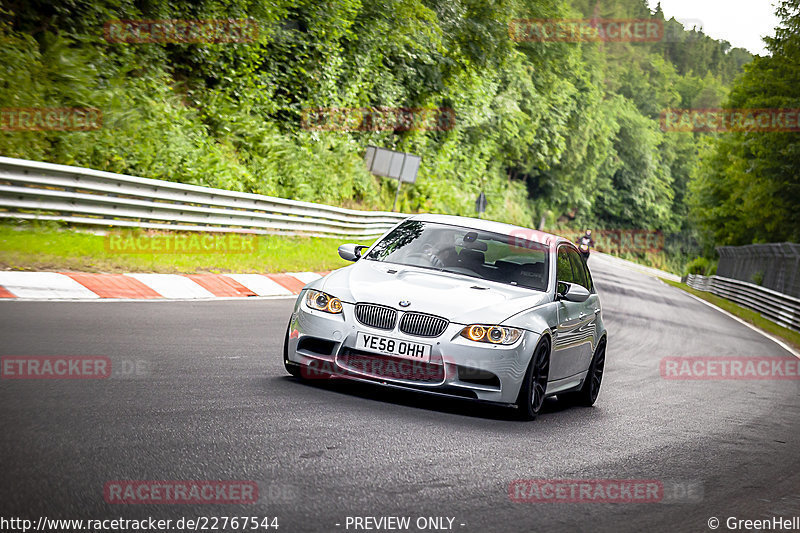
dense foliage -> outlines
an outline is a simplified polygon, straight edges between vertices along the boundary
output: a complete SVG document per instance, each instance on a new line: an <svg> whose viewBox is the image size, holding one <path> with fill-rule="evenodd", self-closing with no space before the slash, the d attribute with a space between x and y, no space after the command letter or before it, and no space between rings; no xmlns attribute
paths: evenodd
<svg viewBox="0 0 800 533"><path fill-rule="evenodd" d="M472 215L477 194L483 189L489 199L486 217L528 225L645 228L690 234L688 190L693 179L693 213L719 239L746 241L747 223L721 230L708 221L713 210L734 201L746 166L736 159L765 151L799 157L791 137L765 136L745 149L734 137L707 142L705 134L661 131L658 115L666 108L717 107L727 98L734 105L788 105L797 95L797 35L791 24L770 43L773 58L758 58L729 98L729 86L752 56L665 17L659 8L651 13L644 0L571 0L451 0L317 1L213 0L182 4L163 0L33 0L8 4L0 13L0 107L91 107L103 110L103 128L89 132L2 132L0 154L332 204L386 209L392 204L394 182L369 175L363 163L364 148L370 144L419 154L423 158L417 183L403 188L398 209ZM614 43L518 42L509 36L512 19L579 18L642 18L664 21L666 38L656 43ZM255 20L259 38L248 43L140 44L110 42L103 38L104 23L117 19L230 19ZM372 107L453 108L456 119L452 130L316 132L303 127L304 110L321 107ZM791 160L762 161L756 170L772 176L748 203L774 193L791 180ZM766 72L786 68L787 78L762 92ZM784 211L776 210L766 228L781 222ZM698 149L710 154L698 170ZM798 205L789 197L782 206Z"/></svg>
<svg viewBox="0 0 800 533"><path fill-rule="evenodd" d="M709 235L709 239L717 244L737 245L758 242L800 242L800 133L794 120L795 131L741 131L718 136L709 140L691 186L692 212L699 224ZM757 58L745 68L745 72L734 84L725 106L736 109L795 109L800 109L800 0L786 0L779 6L778 13L782 21L774 36L766 39L770 56Z"/></svg>

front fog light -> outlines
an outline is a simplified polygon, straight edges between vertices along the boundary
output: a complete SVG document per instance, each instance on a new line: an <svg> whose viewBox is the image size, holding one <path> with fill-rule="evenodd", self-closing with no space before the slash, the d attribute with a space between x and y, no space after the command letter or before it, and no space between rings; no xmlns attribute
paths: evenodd
<svg viewBox="0 0 800 533"><path fill-rule="evenodd" d="M522 333L520 329L506 327L495 325L482 325L476 324L465 327L461 332L461 336L475 342L508 345L514 344L520 337Z"/></svg>
<svg viewBox="0 0 800 533"><path fill-rule="evenodd" d="M338 314L342 312L342 302L337 298L320 291L309 290L306 299L307 306L313 309L333 314Z"/></svg>

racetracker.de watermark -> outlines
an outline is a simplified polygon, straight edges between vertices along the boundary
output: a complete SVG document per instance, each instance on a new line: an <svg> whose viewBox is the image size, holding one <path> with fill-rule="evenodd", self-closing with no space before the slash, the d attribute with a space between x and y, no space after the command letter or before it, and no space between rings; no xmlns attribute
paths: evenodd
<svg viewBox="0 0 800 533"><path fill-rule="evenodd" d="M346 379L356 377L361 374L392 379L418 381L441 381L444 377L442 365L434 362L430 362L379 356L363 355L353 355L339 360L345 367L340 366L334 361L311 359L308 363L301 366L301 376L305 379L320 379L324 380L338 378Z"/></svg>
<svg viewBox="0 0 800 533"><path fill-rule="evenodd" d="M455 125L455 111L450 108L369 107L359 108L337 107L313 108L303 109L301 123L302 128L312 131L369 132L386 131L444 131L452 129Z"/></svg>
<svg viewBox="0 0 800 533"><path fill-rule="evenodd" d="M668 109L660 113L661 129L666 132L791 132L800 132L800 108L734 108L730 109L714 108L699 108L697 109Z"/></svg>
<svg viewBox="0 0 800 533"><path fill-rule="evenodd" d="M160 19L158 20L111 20L106 22L104 26L104 36L107 41L113 43L143 44L156 43L188 44L193 43L247 43L256 41L260 29L255 21L246 19L218 19L196 20Z"/></svg>
<svg viewBox="0 0 800 533"><path fill-rule="evenodd" d="M592 231L593 246L597 251L618 254L630 253L639 254L660 252L664 247L664 236L660 230L636 229L599 229ZM576 243L584 233L579 232L560 232Z"/></svg>
<svg viewBox="0 0 800 533"><path fill-rule="evenodd" d="M0 360L0 377L5 380L22 379L105 379L111 377L112 367L110 358L105 356L2 356Z"/></svg>
<svg viewBox="0 0 800 533"><path fill-rule="evenodd" d="M87 131L102 128L102 113L99 109L89 108L41 107L28 107L26 108L0 108L0 130L5 131Z"/></svg>
<svg viewBox="0 0 800 533"><path fill-rule="evenodd" d="M705 357L665 357L660 360L660 373L662 378L670 380L800 380L800 360L792 357L738 356L709 356Z"/></svg>
<svg viewBox="0 0 800 533"><path fill-rule="evenodd" d="M594 243L592 247L598 251L617 254L628 253L640 254L647 253L657 253L664 249L664 236L660 230L635 229L602 229L593 231L591 236ZM548 234L537 230L527 229L518 229L511 232L510 246L521 250L540 247L539 242L548 244L553 241ZM584 233L580 231L555 230L564 237L577 242Z"/></svg>
<svg viewBox="0 0 800 533"><path fill-rule="evenodd" d="M520 479L510 482L508 489L509 498L516 503L658 503L664 499L664 484L658 480L618 479Z"/></svg>
<svg viewBox="0 0 800 533"><path fill-rule="evenodd" d="M110 253L129 254L237 254L256 253L258 246L258 236L254 234L224 233L202 233L144 232L140 233L126 232L113 232L106 235L105 242L106 251Z"/></svg>
<svg viewBox="0 0 800 533"><path fill-rule="evenodd" d="M150 377L153 373L153 364L147 359L112 358L105 356L3 356L0 360L0 379L7 380L70 379L133 379Z"/></svg>
<svg viewBox="0 0 800 533"><path fill-rule="evenodd" d="M259 496L257 483L253 481L168 480L116 480L105 483L103 491L105 502L112 504L252 504L258 501Z"/></svg>
<svg viewBox="0 0 800 533"><path fill-rule="evenodd" d="M664 39L664 26L662 21L647 19L561 19L553 18L551 19L514 19L509 24L509 35L512 40L519 42L567 42L574 43L597 42L657 42Z"/></svg>

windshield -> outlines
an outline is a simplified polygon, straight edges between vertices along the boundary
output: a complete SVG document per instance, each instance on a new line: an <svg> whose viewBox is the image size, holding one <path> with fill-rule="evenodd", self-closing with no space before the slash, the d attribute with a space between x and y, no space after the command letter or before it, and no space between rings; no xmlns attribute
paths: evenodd
<svg viewBox="0 0 800 533"><path fill-rule="evenodd" d="M548 275L547 246L518 237L437 223L409 220L404 222L376 244L365 259L438 270L501 283L543 291L547 289Z"/></svg>

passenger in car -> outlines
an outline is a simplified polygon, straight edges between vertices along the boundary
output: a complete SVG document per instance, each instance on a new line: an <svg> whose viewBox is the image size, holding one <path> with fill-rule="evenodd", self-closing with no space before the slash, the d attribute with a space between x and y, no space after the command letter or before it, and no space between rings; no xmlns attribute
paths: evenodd
<svg viewBox="0 0 800 533"><path fill-rule="evenodd" d="M474 271L472 272L481 273L485 262L485 254L481 251L468 248L463 248L459 253L459 266Z"/></svg>

